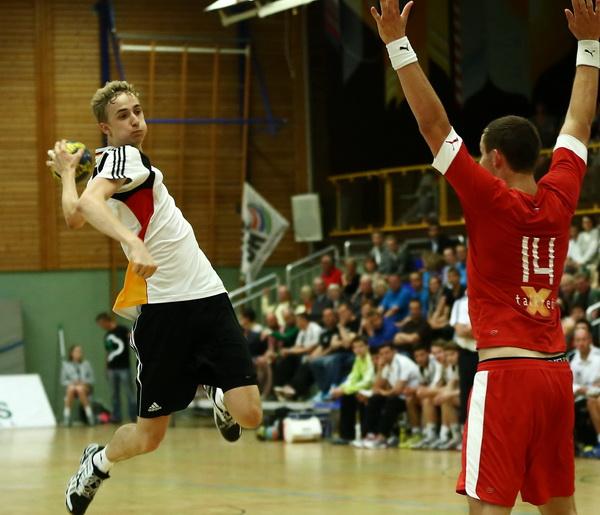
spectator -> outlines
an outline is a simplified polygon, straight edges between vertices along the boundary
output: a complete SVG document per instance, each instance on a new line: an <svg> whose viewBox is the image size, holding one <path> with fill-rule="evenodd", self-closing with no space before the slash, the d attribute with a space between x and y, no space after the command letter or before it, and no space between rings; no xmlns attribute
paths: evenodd
<svg viewBox="0 0 600 515"><path fill-rule="evenodd" d="M565 264L565 270L572 274L576 273L579 269L579 264L581 261L581 255L578 247L577 240L579 233L579 227L575 223L571 223L569 231L569 243L568 247L567 260Z"/></svg>
<svg viewBox="0 0 600 515"><path fill-rule="evenodd" d="M466 424L468 399L473 385L475 375L477 370L478 358L476 343L473 334L468 308L468 296L466 290L465 295L457 300L453 305L450 318L450 324L454 330L454 340L460 348L459 353L458 366L460 398L460 408L459 421L461 425Z"/></svg>
<svg viewBox="0 0 600 515"><path fill-rule="evenodd" d="M421 272L413 272L409 274L409 284L408 288L410 292L412 299L416 299L420 301L422 309L423 314L426 318L427 312L429 293L429 289L424 286Z"/></svg>
<svg viewBox="0 0 600 515"><path fill-rule="evenodd" d="M373 245L369 252L369 256L373 258L377 266L381 266L382 255L384 251L384 238L382 233L378 231L374 231L371 236L371 240Z"/></svg>
<svg viewBox="0 0 600 515"><path fill-rule="evenodd" d="M345 262L345 271L342 277L343 293L345 298L351 298L358 289L359 286L360 276L357 271L356 261L352 258L348 258Z"/></svg>
<svg viewBox="0 0 600 515"><path fill-rule="evenodd" d="M256 312L251 308L244 308L241 313L240 320L240 325L248 344L249 351L256 369L258 386L261 393L261 397L265 399L269 396L272 386L272 374L271 365L268 353L268 341L267 337L262 338L262 327L256 323Z"/></svg>
<svg viewBox="0 0 600 515"><path fill-rule="evenodd" d="M447 287L451 284L448 278L448 274L451 269L457 270L460 276L460 283L462 286L466 286L466 266L461 269L458 262L455 250L451 247L449 247L444 250L443 257L445 265L442 270L442 283Z"/></svg>
<svg viewBox="0 0 600 515"><path fill-rule="evenodd" d="M319 340L323 330L320 325L315 322L310 321L306 313L297 314L297 323L299 330L294 347L282 350L276 364L276 383L275 392L279 400L294 398L299 395L305 395L308 391L314 380L309 364L312 355L319 345Z"/></svg>
<svg viewBox="0 0 600 515"><path fill-rule="evenodd" d="M429 251L427 251L422 254L422 259L425 270L423 273L423 282L428 285L431 277L435 276L439 277L444 264L443 258L439 255Z"/></svg>
<svg viewBox="0 0 600 515"><path fill-rule="evenodd" d="M301 287L299 294L300 300L300 305L298 305L304 309L302 311L310 316L312 313L315 297L312 289L309 285L305 285Z"/></svg>
<svg viewBox="0 0 600 515"><path fill-rule="evenodd" d="M567 316L571 311L574 304L576 291L575 286L575 278L570 273L564 273L561 279L559 290L558 301L561 311L561 317Z"/></svg>
<svg viewBox="0 0 600 515"><path fill-rule="evenodd" d="M461 284L460 279L460 275L457 269L452 267L447 270L448 283L444 290L444 295L446 299L446 305L451 311L454 302L463 296L465 292L466 288Z"/></svg>
<svg viewBox="0 0 600 515"><path fill-rule="evenodd" d="M443 375L444 386L434 399L434 405L441 407L441 422L440 435L437 441L433 442L430 448L443 450L458 449L462 442L462 436L459 422L457 409L460 404L459 393L459 384L460 380L458 370L459 348L457 344L453 342L448 342L445 346L445 353L446 367L444 368Z"/></svg>
<svg viewBox="0 0 600 515"><path fill-rule="evenodd" d="M575 274L575 284L576 292L574 298L573 303L582 307L585 311L590 306L600 301L600 289L591 288L590 275L586 270Z"/></svg>
<svg viewBox="0 0 600 515"><path fill-rule="evenodd" d="M294 339L291 345L279 345L275 352L275 358L273 364L273 377L274 389L276 393L280 393L279 387L289 384L296 373L302 361L303 356L309 355L317 346L322 330L320 326L314 322L310 321L306 313L300 313L294 319L296 331L292 334ZM289 338L285 338L285 343L289 342ZM292 320L290 317L289 321L290 325ZM283 341L282 337L279 341ZM277 337L275 332L274 336Z"/></svg>
<svg viewBox="0 0 600 515"><path fill-rule="evenodd" d="M383 312L385 317L393 318L395 320L402 320L407 316L408 310L408 306L411 296L410 289L402 287L401 277L397 274L391 274L388 278L388 284L389 288L385 294L381 302L380 309Z"/></svg>
<svg viewBox="0 0 600 515"><path fill-rule="evenodd" d="M434 399L442 392L444 386L443 377L443 371L446 365L445 350L444 352L446 342L442 340L435 340L431 346L431 353L434 363L434 370L432 375L430 365L425 374L420 368L421 378L421 383L416 392L416 396L417 402L421 408L422 415L423 439L419 442L415 443L410 447L415 449L428 448L435 442L438 441L437 429L438 419L437 409L434 403Z"/></svg>
<svg viewBox="0 0 600 515"><path fill-rule="evenodd" d="M366 439L356 445L367 448L383 448L397 445L397 438L391 436L391 432L400 412L405 408L405 393L419 386L419 372L418 367L411 359L396 353L392 344L386 344L381 346L378 353L380 369L377 375L367 404L366 423L366 430L367 434Z"/></svg>
<svg viewBox="0 0 600 515"><path fill-rule="evenodd" d="M410 356L415 345L422 343L428 345L430 340L431 329L426 319L423 315L420 301L417 299L412 299L409 304L409 314L400 322L396 324L398 331L394 337L394 344L399 352Z"/></svg>
<svg viewBox="0 0 600 515"><path fill-rule="evenodd" d="M463 244L457 244L455 248L456 262L456 267L459 271L461 275L461 284L466 287L466 283L467 273L466 274L467 267L467 257L468 255L467 246Z"/></svg>
<svg viewBox="0 0 600 515"><path fill-rule="evenodd" d="M582 231L578 234L576 242L576 254L578 254L578 259L577 264L584 267L590 265L594 265L598 262L599 233L592 216L588 215L584 215L582 218Z"/></svg>
<svg viewBox="0 0 600 515"><path fill-rule="evenodd" d="M277 302L274 304L270 304L269 299L269 289L264 290L261 302L261 310L263 314L274 313L280 326L285 326L285 318L284 314L285 312L293 309L290 292L286 285L282 285L277 288Z"/></svg>
<svg viewBox="0 0 600 515"><path fill-rule="evenodd" d="M396 236L390 235L386 238L386 246L379 265L379 270L383 275L398 274L402 275L408 271L409 267L409 256L407 248L400 249Z"/></svg>
<svg viewBox="0 0 600 515"><path fill-rule="evenodd" d="M130 366L129 344L130 333L128 328L117 324L112 315L108 313L101 313L96 318L97 325L105 331L104 344L107 354L106 364L109 387L111 391L112 404L111 423L121 423L121 387L125 391L129 418L133 423L137 418L137 403L133 388L133 383Z"/></svg>
<svg viewBox="0 0 600 515"><path fill-rule="evenodd" d="M570 349L573 337L574 330L578 322L585 320L585 310L583 306L579 303L574 303L571 309L569 316L565 317L561 320L562 327L564 332L567 343L567 348Z"/></svg>
<svg viewBox="0 0 600 515"><path fill-rule="evenodd" d="M375 305L379 306L382 302L388 290L388 286L387 282L383 277L374 281L373 286L374 293L373 300Z"/></svg>
<svg viewBox="0 0 600 515"><path fill-rule="evenodd" d="M372 309L368 312L367 316L362 318L362 328L363 334L367 335L369 346L372 351L377 351L382 345L393 342L394 337L397 331L397 328L393 319L391 318L384 318L383 314L377 310Z"/></svg>
<svg viewBox="0 0 600 515"><path fill-rule="evenodd" d="M91 427L95 424L95 420L89 398L92 391L94 380L93 372L89 362L84 357L82 347L78 345L74 345L69 349L68 360L62 363L61 376L61 383L66 389L66 393L64 401L63 422L65 426L71 426L71 407L74 399L78 398L84 409L88 423Z"/></svg>
<svg viewBox="0 0 600 515"><path fill-rule="evenodd" d="M600 458L600 353L592 351L591 333L585 328L575 330L574 343L576 351L570 365L573 375L573 391L575 398L576 421L575 425L578 441L583 439L587 422L584 407L587 407L587 414L591 420L596 434L596 442L592 450L585 453L586 457Z"/></svg>
<svg viewBox="0 0 600 515"><path fill-rule="evenodd" d="M365 258L363 264L364 272L362 275L370 278L373 284L374 284L376 280L383 279L383 276L378 269L378 265L375 260L371 255Z"/></svg>
<svg viewBox="0 0 600 515"><path fill-rule="evenodd" d="M299 331L298 327L296 325L296 318L294 312L290 310L287 310L283 312L284 323L282 329L273 330L270 335L272 340L271 346L278 351L283 348L288 348L294 345Z"/></svg>
<svg viewBox="0 0 600 515"><path fill-rule="evenodd" d="M338 387L333 389L330 394L332 399L340 399L340 416L339 439L336 443L346 444L355 439L355 430L356 412L359 412L361 432L361 439L366 436L366 424L365 420L366 410L365 396L359 401L359 395L361 391L369 391L373 384L375 373L373 364L369 350L368 343L362 338L355 335L352 341L352 348L355 357L352 369L345 381Z"/></svg>
<svg viewBox="0 0 600 515"><path fill-rule="evenodd" d="M333 304L327 295L327 286L321 277L318 277L313 280L313 288L315 297L314 300L311 313L311 320L317 322L321 320L323 311L328 308L332 308Z"/></svg>
<svg viewBox="0 0 600 515"><path fill-rule="evenodd" d="M371 277L364 275L360 279L359 286L357 290L350 300L353 311L358 314L362 306L365 302L374 298L374 294Z"/></svg>
<svg viewBox="0 0 600 515"><path fill-rule="evenodd" d="M424 344L418 344L414 350L414 358L419 370L419 385L413 388L407 387L405 392L408 416L409 422L411 426L411 437L400 443L400 448L412 448L418 445L423 438L422 433L419 411L419 400L416 394L422 386L430 384L432 380L436 377L436 372L439 367L441 372L441 367L430 354L428 346Z"/></svg>
<svg viewBox="0 0 600 515"><path fill-rule="evenodd" d="M321 277L324 282L326 287L328 287L332 284L342 285L342 272L337 268L335 266L333 259L330 255L324 255L321 259L321 271L322 269Z"/></svg>
<svg viewBox="0 0 600 515"><path fill-rule="evenodd" d="M429 250L434 253L442 255L445 249L452 246L452 243L448 237L441 232L440 226L437 221L432 220L429 223L428 231L429 243L428 251Z"/></svg>
<svg viewBox="0 0 600 515"><path fill-rule="evenodd" d="M330 300L332 309L336 310L342 301L342 290L339 284L330 284L327 290L327 298Z"/></svg>

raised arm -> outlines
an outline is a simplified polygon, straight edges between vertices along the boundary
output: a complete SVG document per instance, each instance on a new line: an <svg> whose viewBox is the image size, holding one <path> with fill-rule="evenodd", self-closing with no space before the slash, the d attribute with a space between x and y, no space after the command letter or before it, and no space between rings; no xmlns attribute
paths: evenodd
<svg viewBox="0 0 600 515"><path fill-rule="evenodd" d="M561 134L566 134L574 137L586 145L589 141L592 122L594 118L597 104L600 57L600 46L598 42L600 35L600 10L593 0L572 0L573 11L566 9L565 12L570 30L579 42L577 65L570 102Z"/></svg>
<svg viewBox="0 0 600 515"><path fill-rule="evenodd" d="M416 56L405 36L408 18L414 2L408 2L400 14L398 0L380 0L381 14L379 14L375 7L371 7L371 13L377 24L380 37L386 45L394 67L400 80L401 86L410 107L417 121L420 131L427 143L433 155L437 155L445 139L450 132L451 128L446 112L439 98L416 60Z"/></svg>

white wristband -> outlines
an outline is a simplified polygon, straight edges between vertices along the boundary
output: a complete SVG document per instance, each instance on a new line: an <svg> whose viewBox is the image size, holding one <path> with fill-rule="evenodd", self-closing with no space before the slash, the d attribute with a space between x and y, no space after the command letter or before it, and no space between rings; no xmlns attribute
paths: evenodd
<svg viewBox="0 0 600 515"><path fill-rule="evenodd" d="M417 62L417 56L406 36L393 41L386 45L389 57L393 68L397 70L411 63Z"/></svg>
<svg viewBox="0 0 600 515"><path fill-rule="evenodd" d="M578 43L578 48L576 64L578 66L584 65L600 68L600 42L596 40L580 40Z"/></svg>

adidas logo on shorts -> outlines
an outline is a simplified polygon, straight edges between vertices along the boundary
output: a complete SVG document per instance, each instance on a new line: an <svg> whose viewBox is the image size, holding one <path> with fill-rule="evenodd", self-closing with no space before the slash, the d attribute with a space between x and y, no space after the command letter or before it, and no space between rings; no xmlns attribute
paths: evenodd
<svg viewBox="0 0 600 515"><path fill-rule="evenodd" d="M153 402L148 409L149 412L154 412L159 410L163 408L155 402Z"/></svg>

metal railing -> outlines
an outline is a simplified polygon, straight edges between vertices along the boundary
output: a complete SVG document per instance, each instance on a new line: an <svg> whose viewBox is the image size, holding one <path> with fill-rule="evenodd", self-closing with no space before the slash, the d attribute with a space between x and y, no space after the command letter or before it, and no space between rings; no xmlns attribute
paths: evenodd
<svg viewBox="0 0 600 515"><path fill-rule="evenodd" d="M277 274L272 273L235 290L229 292L229 298L235 310L241 306L250 307L256 312L257 320L262 319L261 300L264 292L266 292L271 302L275 299L277 289L280 285L280 280Z"/></svg>
<svg viewBox="0 0 600 515"><path fill-rule="evenodd" d="M428 163L421 165L396 167L344 174L328 177L335 190L336 206L335 228L330 232L330 236L366 236L374 230L387 231L403 231L427 229L425 220L431 217L437 218L442 226L449 227L464 225L462 209L454 191ZM576 215L600 213L600 141L589 145L588 169L584 182ZM540 170L548 163L553 149L545 149L541 151Z"/></svg>
<svg viewBox="0 0 600 515"><path fill-rule="evenodd" d="M306 257L289 264L286 267L286 283L292 295L292 298L298 298L299 290L304 284L308 284L312 286L313 279L320 274L320 259L325 255L332 255L336 264L339 263L340 254L337 246L331 245Z"/></svg>

